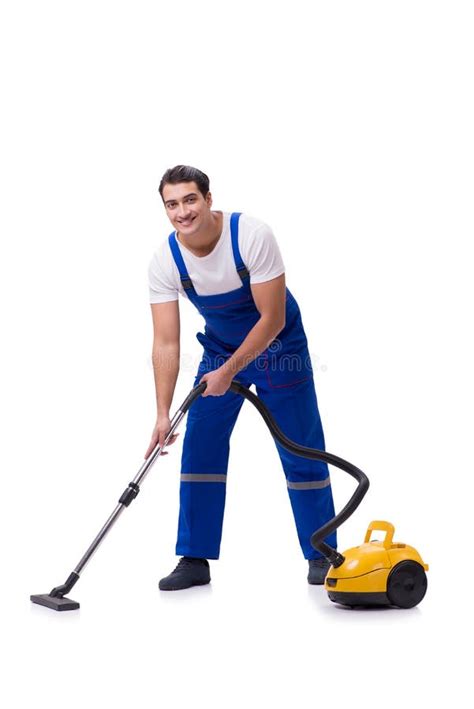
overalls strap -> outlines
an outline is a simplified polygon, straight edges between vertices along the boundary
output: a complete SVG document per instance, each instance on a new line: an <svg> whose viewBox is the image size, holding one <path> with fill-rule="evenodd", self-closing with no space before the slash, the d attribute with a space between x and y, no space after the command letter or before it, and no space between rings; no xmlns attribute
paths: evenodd
<svg viewBox="0 0 474 709"><path fill-rule="evenodd" d="M238 274L245 286L249 277L249 273L243 261L239 250L238 241L238 224L241 213L235 212L231 214L230 224L232 248L233 252L234 260Z"/></svg>
<svg viewBox="0 0 474 709"><path fill-rule="evenodd" d="M187 271L186 266L177 242L175 232L172 232L169 236L169 243L175 263L179 271L181 283L189 299L193 302L197 295L190 277Z"/></svg>

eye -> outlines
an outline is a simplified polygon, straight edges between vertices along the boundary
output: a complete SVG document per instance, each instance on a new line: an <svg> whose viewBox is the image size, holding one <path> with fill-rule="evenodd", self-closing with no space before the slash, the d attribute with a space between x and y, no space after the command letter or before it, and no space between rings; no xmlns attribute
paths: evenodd
<svg viewBox="0 0 474 709"><path fill-rule="evenodd" d="M186 201L191 203L195 201L195 198L194 197L190 197L186 199Z"/></svg>

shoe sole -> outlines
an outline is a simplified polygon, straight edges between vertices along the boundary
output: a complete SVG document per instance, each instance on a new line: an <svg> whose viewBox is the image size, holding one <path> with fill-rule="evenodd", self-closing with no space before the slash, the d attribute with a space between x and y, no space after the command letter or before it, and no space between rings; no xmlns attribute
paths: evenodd
<svg viewBox="0 0 474 709"><path fill-rule="evenodd" d="M175 586L171 587L163 588L159 585L159 590L164 591L169 591L184 590L197 586L206 585L210 583L210 580L206 581L204 581L198 582L184 586Z"/></svg>

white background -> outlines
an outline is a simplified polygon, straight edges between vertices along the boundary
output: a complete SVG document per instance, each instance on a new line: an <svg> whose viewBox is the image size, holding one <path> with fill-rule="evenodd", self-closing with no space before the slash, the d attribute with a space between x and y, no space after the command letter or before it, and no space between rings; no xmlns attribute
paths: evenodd
<svg viewBox="0 0 474 709"><path fill-rule="evenodd" d="M452 1L294 2L17 2L3 2L0 19L2 122L1 134L2 472L2 642L4 646L2 704L7 707L157 706L204 707L275 705L376 707L456 702L468 691L468 663L459 642L472 620L471 590L472 388L473 83L473 3ZM269 222L278 239L287 268L287 283L299 301L310 344L328 449L365 469L372 485L361 507L339 532L340 550L361 542L370 519L388 519L396 525L396 539L414 545L430 565L428 596L414 610L347 611L330 603L322 588L309 587L275 446L257 413L245 404L233 436L222 557L211 565L212 585L173 594L158 593L157 581L174 568L181 440L160 460L71 593L82 604L79 612L59 614L29 603L29 596L64 582L140 467L153 427L155 413L147 268L155 247L170 231L157 190L162 172L178 163L194 164L210 176L215 209L243 211ZM194 336L201 323L188 303L182 303L184 361L173 406L177 408L191 388L200 348ZM335 469L331 475L338 509L353 491L353 481Z"/></svg>

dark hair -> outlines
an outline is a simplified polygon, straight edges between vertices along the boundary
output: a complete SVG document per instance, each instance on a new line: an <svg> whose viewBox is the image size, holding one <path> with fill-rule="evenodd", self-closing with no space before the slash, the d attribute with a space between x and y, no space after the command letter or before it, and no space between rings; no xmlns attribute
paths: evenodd
<svg viewBox="0 0 474 709"><path fill-rule="evenodd" d="M163 189L166 184L176 184L184 182L195 182L199 190L204 197L206 197L209 191L209 179L207 175L198 169L190 166L182 165L178 165L167 170L162 177L159 187L159 191L163 200Z"/></svg>

